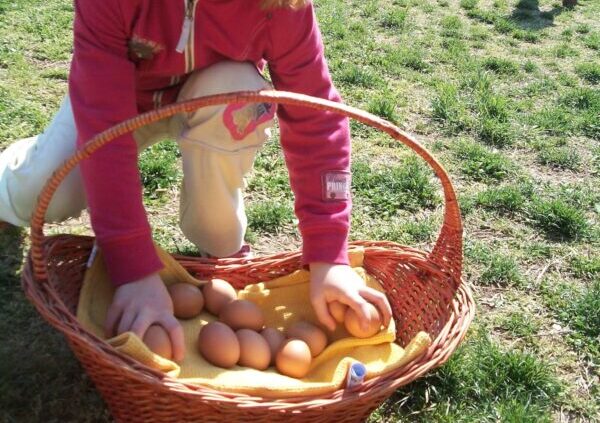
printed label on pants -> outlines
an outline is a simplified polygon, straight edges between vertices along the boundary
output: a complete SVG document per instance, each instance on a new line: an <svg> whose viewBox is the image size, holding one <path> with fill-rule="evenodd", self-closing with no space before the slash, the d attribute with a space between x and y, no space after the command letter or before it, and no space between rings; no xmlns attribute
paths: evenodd
<svg viewBox="0 0 600 423"><path fill-rule="evenodd" d="M322 181L323 200L328 201L342 201L350 199L351 175L349 172L343 171L328 171L323 174Z"/></svg>

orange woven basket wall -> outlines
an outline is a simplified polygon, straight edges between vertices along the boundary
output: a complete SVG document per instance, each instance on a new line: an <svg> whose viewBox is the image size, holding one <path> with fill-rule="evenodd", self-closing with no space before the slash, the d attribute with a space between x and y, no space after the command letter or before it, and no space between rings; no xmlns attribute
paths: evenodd
<svg viewBox="0 0 600 423"><path fill-rule="evenodd" d="M240 92L204 97L174 104L141 115L115 126L96 136L54 173L40 195L31 226L31 249L22 274L22 284L26 295L45 319L64 334L72 349L104 398L115 419L126 422L244 422L251 421L354 422L363 420L398 388L409 383L447 360L462 340L474 315L474 304L470 288L462 280L462 224L455 193L446 171L421 145L391 123L356 108L316 98L280 91ZM55 191L67 174L82 160L87 158L103 145L142 126L182 112L192 112L202 107L234 102L269 102L290 105L300 105L342 114L381 130L411 148L431 166L442 184L445 203L444 219L439 236L430 253L389 242L362 241L351 243L365 247L364 267L383 284L392 307L397 329L397 342L403 346L420 330L428 332L435 340L426 353L401 368L367 381L352 390L339 390L324 396L277 399L220 392L200 386L186 384L140 364L115 350L105 342L83 329L75 317L81 284L94 238L70 235L45 236L43 230L45 213ZM301 268L300 252L273 255L249 260L239 259L216 260L179 256L175 257L190 273L200 278L221 277L228 280L237 288L262 280L267 280Z"/></svg>

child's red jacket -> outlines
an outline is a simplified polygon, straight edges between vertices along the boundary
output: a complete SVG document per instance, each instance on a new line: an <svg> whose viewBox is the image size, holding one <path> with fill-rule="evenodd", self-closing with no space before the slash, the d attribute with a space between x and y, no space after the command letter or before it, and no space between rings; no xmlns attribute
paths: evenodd
<svg viewBox="0 0 600 423"><path fill-rule="evenodd" d="M190 73L222 60L249 61L260 67L267 63L275 89L297 92L337 101L341 100L333 86L323 54L323 46L312 5L299 10L281 9L263 11L259 0L75 0L74 51L69 81L69 90L78 132L78 145L105 129L137 114L175 101L179 89ZM349 191L350 140L347 120L337 115L304 108L279 106L277 113L281 130L281 140L295 198L295 208L303 241L303 262L347 263L346 247L351 203L349 195L339 196L341 190ZM161 264L154 250L150 228L142 201L142 190L137 164L137 150L132 135L126 135L99 150L81 165L93 227L114 283L120 284L139 279L160 269ZM328 199L327 178L338 196L337 200ZM185 32L186 15L190 30Z"/></svg>

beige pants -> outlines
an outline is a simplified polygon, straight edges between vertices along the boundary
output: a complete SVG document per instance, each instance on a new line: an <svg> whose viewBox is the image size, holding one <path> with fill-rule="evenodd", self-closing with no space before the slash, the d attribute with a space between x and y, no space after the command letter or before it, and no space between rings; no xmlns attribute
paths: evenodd
<svg viewBox="0 0 600 423"><path fill-rule="evenodd" d="M177 116L139 129L133 134L140 151L165 138L177 139L182 157L184 178L181 189L180 214L180 226L185 236L202 251L215 256L228 256L238 251L242 245L247 223L242 196L243 177L251 169L256 151L266 140L273 122L274 104L248 104L206 107L192 113ZM67 96L51 123L43 134L15 142L0 155L0 220L22 226L28 225L39 192L53 171L75 151L76 129L69 100ZM191 75L181 90L178 100L184 100L200 96L233 91L266 89L271 87L250 63L222 62ZM77 167L63 182L53 198L46 216L47 221L60 221L79 215L86 205L80 173Z"/></svg>

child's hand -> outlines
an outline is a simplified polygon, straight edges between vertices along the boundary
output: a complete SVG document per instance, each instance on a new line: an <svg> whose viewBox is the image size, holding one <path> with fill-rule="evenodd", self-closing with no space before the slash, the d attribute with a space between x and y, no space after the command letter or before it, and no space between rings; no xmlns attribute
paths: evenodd
<svg viewBox="0 0 600 423"><path fill-rule="evenodd" d="M133 332L142 339L148 327L154 324L159 324L168 332L172 346L174 361L181 361L184 356L184 337L182 328L173 314L173 304L166 288L158 274L153 274L139 280L118 287L116 291L111 305L108 310L105 322L105 335L109 337L128 331Z"/></svg>
<svg viewBox="0 0 600 423"><path fill-rule="evenodd" d="M331 330L335 330L336 323L329 311L328 303L336 300L354 309L361 319L361 323L365 326L368 313L366 306L367 302L372 303L379 311L383 319L382 325L387 326L391 318L391 308L387 299L383 293L366 286L359 276L349 266L324 263L310 263L311 282L310 291L312 305L320 322Z"/></svg>

